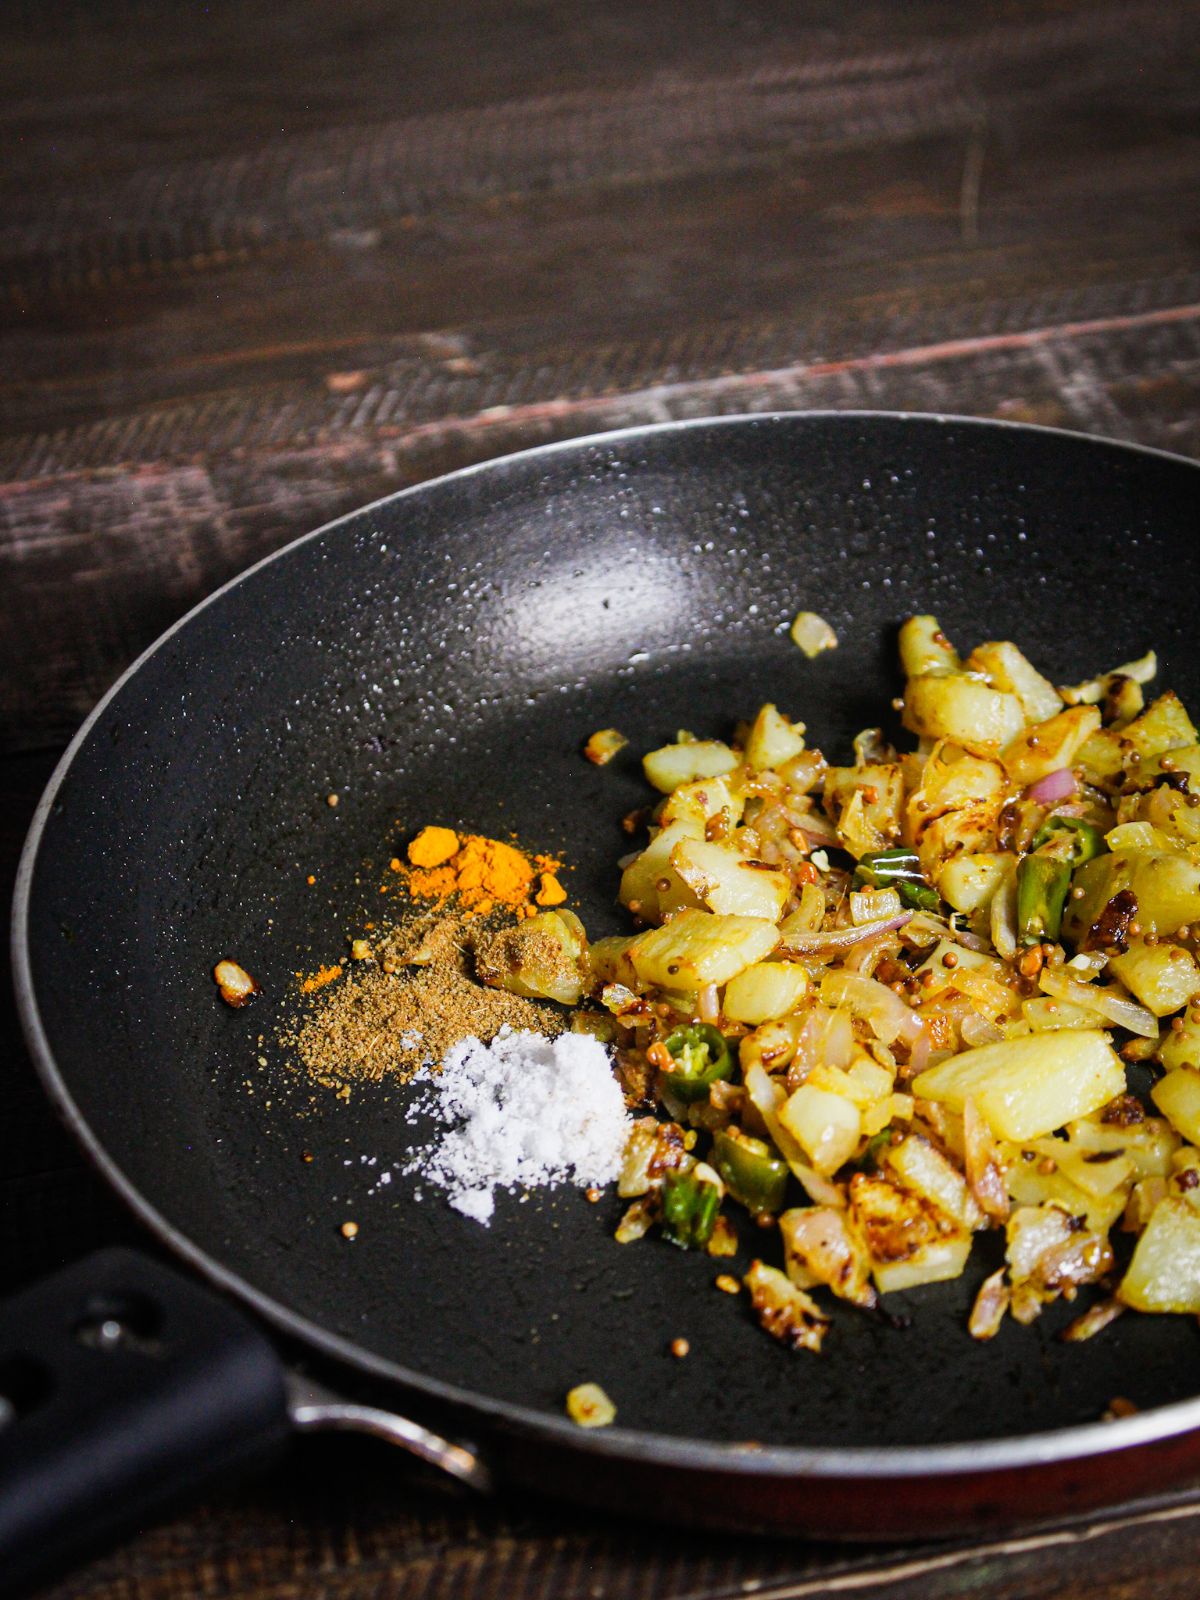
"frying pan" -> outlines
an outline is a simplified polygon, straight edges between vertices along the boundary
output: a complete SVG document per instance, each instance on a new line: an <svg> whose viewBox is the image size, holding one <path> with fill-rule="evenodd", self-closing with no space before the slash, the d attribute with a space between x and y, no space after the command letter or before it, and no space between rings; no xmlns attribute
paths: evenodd
<svg viewBox="0 0 1200 1600"><path fill-rule="evenodd" d="M15 908L16 982L25 1031L46 1089L102 1174L189 1273L110 1253L10 1305L0 1328L0 1390L10 1401L0 1435L0 1540L8 1576L33 1572L33 1549L96 1534L119 1499L131 1519L164 1496L274 1452L295 1424L380 1431L469 1482L528 1487L620 1511L714 1527L865 1537L923 1536L1075 1510L1160 1485L1200 1463L1194 1319L1127 1317L1082 1347L1055 1338L1079 1302L979 1346L965 1334L966 1311L999 1246L982 1238L962 1279L890 1297L887 1318L840 1307L823 1355L791 1354L757 1330L744 1303L713 1291L715 1262L656 1241L615 1245L616 1197L591 1206L572 1188L502 1196L490 1229L460 1216L411 1178L377 1179L409 1146L408 1087L376 1085L340 1100L301 1081L274 1042L297 973L337 954L378 908L386 859L427 821L508 837L567 858L572 901L594 937L623 928L614 893L621 815L647 798L635 754L687 729L719 736L766 698L807 721L811 742L841 756L896 694L895 628L910 611L934 611L958 643L1013 637L1058 682L1158 649L1163 683L1200 702L1193 626L1199 469L1183 459L1040 429L931 417L840 413L750 417L643 428L534 450L403 492L321 529L256 566L200 606L133 667L89 719L48 786L24 855ZM614 1428L581 1432L562 1413L567 1388L599 1381L618 1406ZM264 987L256 1004L235 1013L219 1003L209 974L224 955L243 961ZM811 663L787 640L787 623L803 607L831 620L841 647ZM613 724L629 735L629 751L602 770L579 757L587 734ZM749 1227L740 1264L777 1244ZM1116 1395L1139 1408L1115 1423L1100 1418Z"/></svg>

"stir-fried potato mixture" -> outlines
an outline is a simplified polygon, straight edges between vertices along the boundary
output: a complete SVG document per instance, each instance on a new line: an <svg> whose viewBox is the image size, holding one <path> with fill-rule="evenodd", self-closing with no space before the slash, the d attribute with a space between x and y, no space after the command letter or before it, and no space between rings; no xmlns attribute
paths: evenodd
<svg viewBox="0 0 1200 1600"><path fill-rule="evenodd" d="M794 1347L819 1351L831 1318L814 1289L871 1310L886 1293L959 1276L979 1230L1003 1230L1005 1264L982 1283L969 1322L974 1338L992 1338L1007 1315L1029 1324L1049 1302L1100 1285L1065 1336L1089 1338L1124 1310L1200 1313L1200 741L1184 706L1170 690L1147 702L1153 655L1076 686L1054 687L1012 642L986 642L961 658L932 616L914 616L901 628L902 720L916 747L900 753L872 729L855 738L853 763L837 767L806 743L804 726L768 703L726 743L684 734L643 759L658 802L648 814L649 842L623 860L619 893L635 931L589 944L579 920L564 911L530 918L515 930L502 982L590 1006L576 1020L612 1042L627 1091L643 1103L620 1177L622 1243L652 1232L719 1258L737 1251L728 1206L744 1206L764 1227L762 1255L743 1280L764 1329ZM1130 1092L1129 1063L1140 1063L1148 1098ZM1113 1234L1137 1239L1115 1254Z"/></svg>

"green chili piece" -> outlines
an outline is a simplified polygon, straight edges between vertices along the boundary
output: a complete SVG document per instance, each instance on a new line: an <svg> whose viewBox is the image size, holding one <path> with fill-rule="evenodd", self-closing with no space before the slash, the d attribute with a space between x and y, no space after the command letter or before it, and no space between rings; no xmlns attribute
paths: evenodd
<svg viewBox="0 0 1200 1600"><path fill-rule="evenodd" d="M1059 935L1064 907L1071 880L1071 867L1069 863L1046 854L1027 855L1021 862L1017 874L1017 930L1020 941L1028 946L1047 940L1056 940Z"/></svg>
<svg viewBox="0 0 1200 1600"><path fill-rule="evenodd" d="M706 1099L712 1084L719 1080L728 1080L733 1074L734 1060L728 1044L717 1028L707 1024L699 1023L678 1028L666 1037L664 1044L674 1063L674 1070L665 1075L665 1085L677 1101L688 1104Z"/></svg>
<svg viewBox="0 0 1200 1600"><path fill-rule="evenodd" d="M911 909L936 911L940 904L940 898L935 890L927 884L904 881L899 881L894 885L902 903Z"/></svg>
<svg viewBox="0 0 1200 1600"><path fill-rule="evenodd" d="M788 1177L788 1168L785 1161L776 1156L765 1142L734 1127L716 1130L713 1143L712 1162L732 1195L755 1214L778 1212L783 1207Z"/></svg>
<svg viewBox="0 0 1200 1600"><path fill-rule="evenodd" d="M899 881L923 881L923 875L917 853L906 847L896 847L884 850L865 853L858 861L855 876L875 887L891 886Z"/></svg>
<svg viewBox="0 0 1200 1600"><path fill-rule="evenodd" d="M1104 852L1107 848L1100 830L1082 818L1063 816L1055 816L1046 820L1034 836L1031 846L1035 852L1047 847L1047 853L1069 860L1073 866L1078 866Z"/></svg>
<svg viewBox="0 0 1200 1600"><path fill-rule="evenodd" d="M701 1248L710 1241L721 1204L721 1189L717 1183L697 1175L697 1166L669 1171L663 1181L661 1229L664 1237L682 1248Z"/></svg>
<svg viewBox="0 0 1200 1600"><path fill-rule="evenodd" d="M916 853L904 846L880 851L866 853L859 859L854 876L854 886L859 889L865 886L896 889L903 904L913 909L936 910L940 903L939 895L927 883Z"/></svg>

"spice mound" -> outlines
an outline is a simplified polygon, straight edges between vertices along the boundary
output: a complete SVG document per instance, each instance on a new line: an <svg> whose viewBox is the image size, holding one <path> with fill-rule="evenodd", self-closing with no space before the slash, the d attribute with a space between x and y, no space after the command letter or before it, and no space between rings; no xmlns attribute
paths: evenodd
<svg viewBox="0 0 1200 1600"><path fill-rule="evenodd" d="M310 978L300 982L304 1010L282 1032L280 1043L312 1080L333 1088L390 1078L404 1082L426 1064L438 1062L452 1046L468 1036L489 1041L505 1026L553 1035L561 1031L565 1020L559 1008L482 984L472 975L474 934L458 919L425 916L409 920L371 946L371 959L353 962L348 972L322 967L319 983Z"/></svg>
<svg viewBox="0 0 1200 1600"><path fill-rule="evenodd" d="M556 875L561 863L546 855L529 857L514 846L481 835L463 834L442 826L425 826L407 847L407 862L394 857L390 867L410 897L442 906L452 901L463 915L474 918L499 909L521 910L533 903L544 906L560 904L567 896Z"/></svg>
<svg viewBox="0 0 1200 1600"><path fill-rule="evenodd" d="M464 1039L447 1053L440 1072L410 1110L409 1120L430 1113L448 1127L428 1149L415 1151L407 1169L447 1192L450 1205L486 1226L494 1214L495 1188L539 1187L566 1180L582 1187L609 1183L617 1177L631 1123L605 1048L591 1035L567 1033L551 1041L540 1034L503 1029L489 1046L477 1038Z"/></svg>

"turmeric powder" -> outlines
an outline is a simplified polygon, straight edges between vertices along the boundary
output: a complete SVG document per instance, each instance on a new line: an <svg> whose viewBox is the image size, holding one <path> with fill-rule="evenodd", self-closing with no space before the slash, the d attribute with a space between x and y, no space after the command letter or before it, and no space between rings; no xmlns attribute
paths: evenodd
<svg viewBox="0 0 1200 1600"><path fill-rule="evenodd" d="M513 845L474 834L457 834L451 829L433 826L422 829L407 847L407 864L394 857L390 864L413 897L434 902L438 907L452 898L467 916L483 915L498 908L521 909L533 896L536 887L567 897L553 876L561 864L547 856L528 857Z"/></svg>

